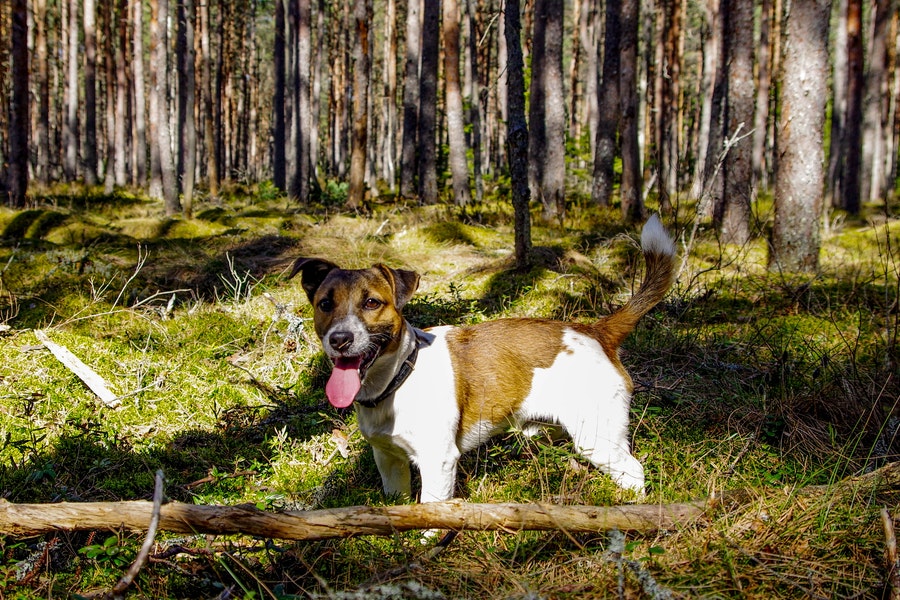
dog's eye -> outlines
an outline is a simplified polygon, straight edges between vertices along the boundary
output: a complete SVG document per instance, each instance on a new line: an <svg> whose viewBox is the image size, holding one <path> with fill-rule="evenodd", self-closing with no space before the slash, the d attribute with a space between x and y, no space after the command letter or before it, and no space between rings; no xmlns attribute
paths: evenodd
<svg viewBox="0 0 900 600"><path fill-rule="evenodd" d="M370 310L375 310L381 307L384 303L378 299L370 297L365 300L364 304L364 308Z"/></svg>
<svg viewBox="0 0 900 600"><path fill-rule="evenodd" d="M326 298L321 300L318 304L318 308L323 312L327 313L332 311L334 307L333 300Z"/></svg>

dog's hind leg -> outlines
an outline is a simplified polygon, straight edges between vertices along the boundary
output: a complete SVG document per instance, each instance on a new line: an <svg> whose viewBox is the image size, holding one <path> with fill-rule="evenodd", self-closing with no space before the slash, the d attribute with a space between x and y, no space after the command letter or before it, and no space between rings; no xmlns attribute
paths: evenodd
<svg viewBox="0 0 900 600"><path fill-rule="evenodd" d="M373 453L377 467L381 476L384 493L389 496L394 495L400 495L408 499L412 498L410 478L411 480L409 458L385 451L373 445Z"/></svg>
<svg viewBox="0 0 900 600"><path fill-rule="evenodd" d="M610 475L614 482L621 488L635 491L639 496L643 496L645 483L643 467L639 461L633 457L628 448L627 427L624 428L621 436L598 435L606 428L599 428L587 421L582 421L576 428L565 427L572 437L576 449L595 466L602 471ZM619 437L611 441L610 437Z"/></svg>

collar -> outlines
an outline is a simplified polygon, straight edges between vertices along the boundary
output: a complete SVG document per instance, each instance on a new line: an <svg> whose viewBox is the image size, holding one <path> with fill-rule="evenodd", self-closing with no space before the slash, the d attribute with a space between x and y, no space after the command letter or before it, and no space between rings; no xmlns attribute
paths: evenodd
<svg viewBox="0 0 900 600"><path fill-rule="evenodd" d="M413 371L416 363L418 352L418 341L415 342L411 352L404 361L387 387L380 395L372 399L357 400L357 403L368 408L373 408L392 395L399 389Z"/></svg>

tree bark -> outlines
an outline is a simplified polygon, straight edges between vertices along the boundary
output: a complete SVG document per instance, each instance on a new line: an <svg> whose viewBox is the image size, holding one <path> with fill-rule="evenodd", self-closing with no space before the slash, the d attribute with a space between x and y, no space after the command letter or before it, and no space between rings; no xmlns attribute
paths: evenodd
<svg viewBox="0 0 900 600"><path fill-rule="evenodd" d="M418 125L419 86L419 68L421 48L421 37L420 18L421 0L409 0L407 7L406 30L406 49L404 69L402 131L400 170L400 195L408 198L416 196L415 176L417 172L416 155L416 144Z"/></svg>
<svg viewBox="0 0 900 600"><path fill-rule="evenodd" d="M353 33L353 66L352 139L347 207L353 209L360 208L363 204L365 193L365 182L367 150L369 84L371 65L369 38L369 29L371 22L371 0L354 0L352 17Z"/></svg>
<svg viewBox="0 0 900 600"><path fill-rule="evenodd" d="M194 17L192 0L179 0L177 14L178 29L177 50L179 89L178 173L181 180L183 213L187 218L191 218L193 209L193 199L197 144L195 119L194 115L195 99Z"/></svg>
<svg viewBox="0 0 900 600"><path fill-rule="evenodd" d="M521 46L521 30L519 0L506 0L504 18L505 45L507 50L506 75L508 108L507 133L507 153L512 190L512 201L514 212L515 259L517 268L524 269L530 265L532 246L530 228L530 193L528 179L528 144L529 136L525 113L524 61Z"/></svg>
<svg viewBox="0 0 900 600"><path fill-rule="evenodd" d="M760 28L757 46L757 80L756 101L752 141L752 150L751 159L754 185L756 190L768 188L767 138L766 134L769 115L769 104L772 72L770 63L771 53L771 26L773 4L772 0L762 0L760 12Z"/></svg>
<svg viewBox="0 0 900 600"><path fill-rule="evenodd" d="M35 53L34 62L31 70L35 73L38 93L38 117L34 133L37 152L37 159L35 171L35 179L39 182L45 184L49 182L50 170L50 98L47 37L48 21L47 0L34 0L35 46Z"/></svg>
<svg viewBox="0 0 900 600"><path fill-rule="evenodd" d="M751 203L754 199L752 163L752 136L748 136L753 122L753 112L755 95L753 71L753 4L747 0L725 0L722 5L726 45L724 49L727 74L724 122L724 134L727 139L735 139L724 159L722 174L723 178L723 193L715 215L724 243L742 245L750 239L749 227Z"/></svg>
<svg viewBox="0 0 900 600"><path fill-rule="evenodd" d="M852 214L858 214L861 204L861 189L862 113L864 74L864 61L862 35L862 0L848 0L846 8L846 58L844 82L847 86L844 95L846 100L843 126L839 131L838 145L836 162L840 170L837 179L839 183L839 206Z"/></svg>
<svg viewBox="0 0 900 600"><path fill-rule="evenodd" d="M28 185L29 131L29 90L27 4L27 0L13 0L11 7L11 30L10 34L12 90L10 114L9 148L10 152L7 184L11 205L15 207L25 206Z"/></svg>
<svg viewBox="0 0 900 600"><path fill-rule="evenodd" d="M482 92L478 54L478 41L481 30L478 25L477 11L474 0L465 0L465 8L468 26L468 57L467 68L469 80L469 121L472 130L470 146L473 152L473 174L476 194L475 198L477 202L482 202L484 189L482 174L483 169L482 162L483 151L482 141L490 138L482 133Z"/></svg>
<svg viewBox="0 0 900 600"><path fill-rule="evenodd" d="M445 99L449 144L449 165L451 174L454 202L459 206L465 206L471 202L471 195L466 151L460 73L460 10L457 0L442 0L443 16L442 22L443 30Z"/></svg>
<svg viewBox="0 0 900 600"><path fill-rule="evenodd" d="M169 124L168 95L168 61L169 53L167 29L168 17L168 0L152 0L151 7L155 8L151 18L150 36L153 41L153 69L152 76L156 110L154 116L157 135L153 143L158 153L162 197L164 201L166 214L173 215L181 211L175 168L171 144L171 134Z"/></svg>
<svg viewBox="0 0 900 600"><path fill-rule="evenodd" d="M599 90L598 120L594 159L592 183L592 201L601 206L608 206L611 202L614 185L614 161L616 154L616 141L620 123L619 119L620 103L619 87L620 83L621 33L621 0L606 0L606 18L601 80Z"/></svg>
<svg viewBox="0 0 900 600"><path fill-rule="evenodd" d="M382 109L382 135L381 144L382 166L381 176L390 191L394 192L396 185L396 128L397 107L396 102L397 78L397 57L396 0L387 0L384 27L383 53L384 75L383 95L381 103Z"/></svg>
<svg viewBox="0 0 900 600"><path fill-rule="evenodd" d="M438 199L437 176L437 142L436 138L437 120L437 80L439 49L441 0L425 0L423 12L418 125L416 146L418 150L418 181L419 201L424 204L435 204Z"/></svg>
<svg viewBox="0 0 900 600"><path fill-rule="evenodd" d="M872 23L870 39L868 67L865 80L865 95L863 111L863 137L861 175L861 200L871 202L879 200L886 194L885 169L885 125L883 117L884 107L888 94L887 66L888 62L887 49L891 21L894 10L891 0L877 0L872 5Z"/></svg>
<svg viewBox="0 0 900 600"><path fill-rule="evenodd" d="M135 183L139 186L146 185L148 177L148 151L146 135L146 105L144 71L144 54L143 41L144 37L143 24L143 2L132 2L131 5L133 13L133 55L132 66L134 90L135 143L134 148L135 155L134 159Z"/></svg>
<svg viewBox="0 0 900 600"><path fill-rule="evenodd" d="M311 7L310 0L297 0L296 29L294 35L296 46L296 59L294 63L294 115L293 140L295 160L291 177L290 195L302 203L309 203L310 167L312 163L310 155L310 81L311 47ZM359 68L366 68L363 64ZM354 94L358 93L355 87Z"/></svg>
<svg viewBox="0 0 900 600"><path fill-rule="evenodd" d="M213 101L212 96L214 92L211 79L210 9L211 0L207 0L199 4L199 13L201 48L201 88L203 96L203 110L202 110L204 129L205 161L207 168L207 183L210 198L217 199L220 179L219 164L217 156L214 126Z"/></svg>
<svg viewBox="0 0 900 600"><path fill-rule="evenodd" d="M639 8L640 0L622 0L621 24L622 30L622 53L620 61L620 87L622 163L621 204L623 218L628 222L634 223L643 220L642 173L639 134L637 74Z"/></svg>
<svg viewBox="0 0 900 600"><path fill-rule="evenodd" d="M65 150L64 161L64 173L67 181L74 181L77 177L78 146L79 139L78 114L78 0L67 0L68 20L65 25L67 33L67 56L66 95L65 99L66 113L63 136L63 142Z"/></svg>
<svg viewBox="0 0 900 600"><path fill-rule="evenodd" d="M701 103L696 145L697 155L690 196L700 201L699 211L706 212L710 192L709 188L711 184L710 178L720 151L721 145L716 146L716 141L721 142L713 133L714 127L719 128L713 121L719 116L714 105L716 84L720 68L721 32L721 20L719 14L719 0L705 0L705 21L702 35L702 71L700 79L699 92Z"/></svg>
<svg viewBox="0 0 900 600"><path fill-rule="evenodd" d="M285 101L286 74L285 35L285 11L284 0L275 0L273 67L274 86L273 111L273 147L272 151L273 183L279 190L286 191L286 161L285 146L286 142Z"/></svg>
<svg viewBox="0 0 900 600"><path fill-rule="evenodd" d="M529 109L529 173L530 186L543 206L542 216L545 221L557 220L561 223L566 214L565 197L565 115L564 81L562 59L564 3L560 0L536 0L534 7L534 22Z"/></svg>
<svg viewBox="0 0 900 600"><path fill-rule="evenodd" d="M820 244L820 224L823 199L823 134L827 88L829 0L792 0L786 23L781 83L782 105L776 136L776 144L780 157L776 170L775 215L769 269L791 272L813 272L817 270Z"/></svg>
<svg viewBox="0 0 900 600"><path fill-rule="evenodd" d="M85 125L82 133L84 141L83 148L83 170L85 184L89 186L97 185L97 128L96 124L97 104L97 92L96 69L97 60L95 23L96 17L96 11L94 0L84 0L83 7L84 53L83 71L84 77L84 99Z"/></svg>

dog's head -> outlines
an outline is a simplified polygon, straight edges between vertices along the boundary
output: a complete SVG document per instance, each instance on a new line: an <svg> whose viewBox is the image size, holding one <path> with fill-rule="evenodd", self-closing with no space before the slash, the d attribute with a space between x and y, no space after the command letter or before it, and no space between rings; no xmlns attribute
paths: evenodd
<svg viewBox="0 0 900 600"><path fill-rule="evenodd" d="M358 392L367 372L379 357L396 351L404 326L401 310L418 287L419 277L414 271L395 269L379 264L367 269L352 270L342 269L329 261L313 258L300 258L295 262L289 278L301 273L301 283L314 309L314 325L325 352L335 365L325 392L333 405L342 408L350 405Z"/></svg>

